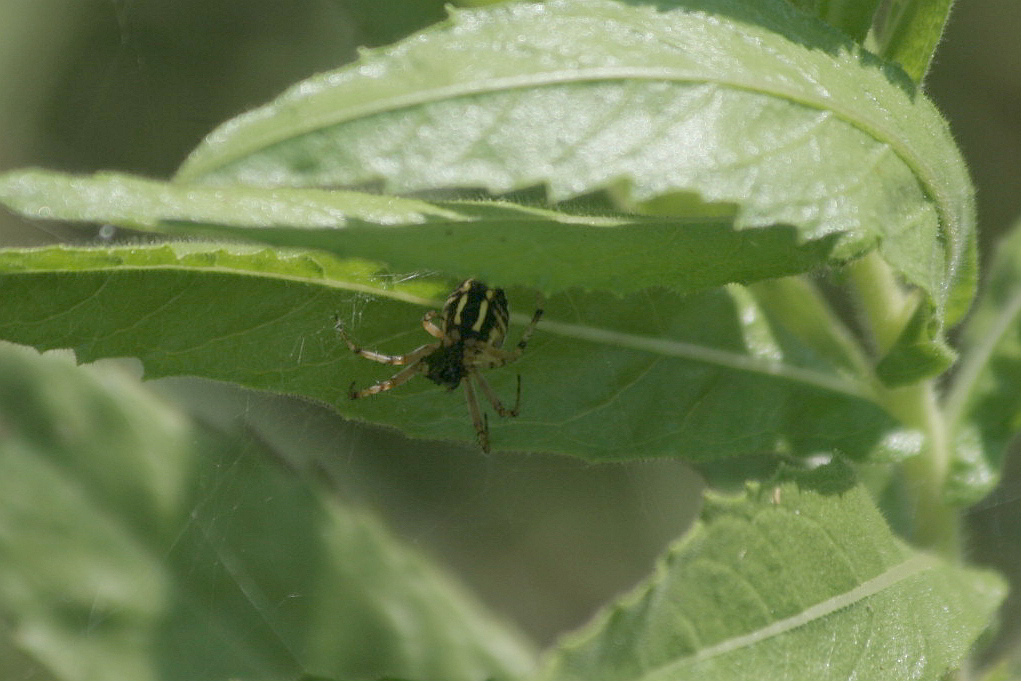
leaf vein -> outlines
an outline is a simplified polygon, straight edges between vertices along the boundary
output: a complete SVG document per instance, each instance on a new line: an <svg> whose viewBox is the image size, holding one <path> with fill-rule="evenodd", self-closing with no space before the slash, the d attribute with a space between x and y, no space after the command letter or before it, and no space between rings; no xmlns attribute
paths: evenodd
<svg viewBox="0 0 1021 681"><path fill-rule="evenodd" d="M642 676L643 681L665 681L678 678L678 672L685 667L703 662L713 658L733 653L786 633L849 607L896 585L901 582L922 572L936 567L936 562L932 557L922 554L917 554L849 590L813 605L790 617L776 621L751 633L733 637L698 651L694 654L677 659L650 671Z"/></svg>
<svg viewBox="0 0 1021 681"><path fill-rule="evenodd" d="M668 339L646 337L606 329L544 319L542 329L546 332L612 346L625 347L668 357L674 357L746 372L770 376L808 385L827 391L872 401L872 396L866 387L844 376L826 373L809 368L794 366L783 362L744 355L729 351Z"/></svg>

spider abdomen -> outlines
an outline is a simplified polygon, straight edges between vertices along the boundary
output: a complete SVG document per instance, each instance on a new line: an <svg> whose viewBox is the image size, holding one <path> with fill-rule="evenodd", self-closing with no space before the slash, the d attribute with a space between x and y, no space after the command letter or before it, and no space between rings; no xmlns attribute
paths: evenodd
<svg viewBox="0 0 1021 681"><path fill-rule="evenodd" d="M497 348L501 347L507 332L509 316L508 305L505 293L501 288L491 288L476 279L467 279L450 294L443 308L444 332L448 337L462 340L477 339L489 346Z"/></svg>
<svg viewBox="0 0 1021 681"><path fill-rule="evenodd" d="M489 287L475 279L466 279L448 297L441 312L442 328L432 321L438 316L431 310L422 317L422 327L436 340L402 355L391 355L359 347L348 336L338 318L337 329L352 352L361 357L384 364L405 366L391 377L359 391L352 385L348 393L351 399L363 398L396 388L418 374L452 391L464 382L465 395L478 441L485 453L490 451L488 420L478 405L477 387L501 417L518 416L521 396L521 376L518 376L516 400L513 408L506 408L483 375L481 370L498 368L515 361L521 356L531 335L544 312L538 308L513 350L500 349L507 335L509 314L506 296L502 289Z"/></svg>
<svg viewBox="0 0 1021 681"><path fill-rule="evenodd" d="M422 360L426 366L425 376L434 382L451 390L457 387L467 374L464 359L465 348L463 339L450 345L443 345Z"/></svg>

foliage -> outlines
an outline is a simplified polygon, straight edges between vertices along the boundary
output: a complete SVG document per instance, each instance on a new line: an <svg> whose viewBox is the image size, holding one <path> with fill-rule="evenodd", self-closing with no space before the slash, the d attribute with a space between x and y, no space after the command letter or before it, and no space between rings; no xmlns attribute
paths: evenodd
<svg viewBox="0 0 1021 681"><path fill-rule="evenodd" d="M336 319L364 346L401 353L425 342L418 320L467 275L508 289L512 343L540 303L546 314L520 363L490 375L498 394L511 394L520 371L526 398L520 418L490 421L494 449L554 452L592 461L674 458L700 465L710 483L739 490L708 492L699 522L669 550L648 580L540 657L518 634L360 509L330 497L313 474L280 466L270 444L234 431L220 432L129 378L73 366L65 356L0 345L0 602L14 645L58 679L382 678L427 679L937 678L971 666L969 653L1005 594L999 577L961 563L960 512L996 484L1008 440L1021 426L1017 396L1019 237L1011 237L957 349L946 338L973 302L977 272L974 191L949 129L919 85L950 9L948 3L881 3L712 0L551 0L450 10L449 20L387 48L364 51L353 65L304 80L271 102L215 129L167 182L114 173L77 176L31 169L0 175L0 202L29 217L108 224L161 237L93 245L0 250L0 338L43 351L70 348L78 362L137 357L147 377L194 376L316 400L353 419L393 426L416 439L473 441L461 398L416 380L382 397L350 402L347 389L385 377L336 338ZM874 500L912 510L900 536L888 526ZM942 378L960 352L962 367L946 389Z"/></svg>

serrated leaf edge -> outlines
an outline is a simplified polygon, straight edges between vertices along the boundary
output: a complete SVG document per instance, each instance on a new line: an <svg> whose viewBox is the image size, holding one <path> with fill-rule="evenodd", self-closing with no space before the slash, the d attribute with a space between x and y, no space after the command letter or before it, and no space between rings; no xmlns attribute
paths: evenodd
<svg viewBox="0 0 1021 681"><path fill-rule="evenodd" d="M868 386L844 374L831 373L793 365L780 360L753 356L680 341L622 332L600 327L558 321L546 318L542 323L542 332L591 342L646 352L656 356L683 359L733 370L775 377L829 392L875 403L876 397ZM73 270L59 269L52 267L31 267L9 271L6 276L49 273L66 274L88 271L101 272L168 270L223 273L313 284L395 300L433 309L442 308L442 301L418 296L396 290L379 288L368 285L331 279L314 257L302 254L282 255L275 249L232 245L203 251L212 255L222 251L226 255L246 255L254 257L267 254L280 261L292 259L304 260L317 267L321 277L262 271L250 271L215 263L158 263L139 265L120 263L89 263ZM155 248L166 249L168 257L183 257L190 253L180 252L171 245L165 244ZM527 326L530 316L520 313L511 313L514 325ZM8 249L6 253L32 253L43 249ZM192 245L186 243L179 246L187 251ZM56 250L79 251L58 246Z"/></svg>

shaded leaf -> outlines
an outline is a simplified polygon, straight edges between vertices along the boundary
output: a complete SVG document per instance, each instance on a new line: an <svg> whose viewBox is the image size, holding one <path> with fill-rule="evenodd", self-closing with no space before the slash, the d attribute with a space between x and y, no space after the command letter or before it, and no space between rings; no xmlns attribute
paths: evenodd
<svg viewBox="0 0 1021 681"><path fill-rule="evenodd" d="M546 681L656 680L711 679L718 680L775 678L818 681L829 679L939 679L960 663L1006 593L1002 580L989 573L955 567L906 546L894 537L862 488L855 485L843 466L830 466L811 473L791 475L783 483L752 485L741 498L708 497L701 523L671 551L649 582L599 615L585 630L566 639L546 662L537 678Z"/></svg>
<svg viewBox="0 0 1021 681"><path fill-rule="evenodd" d="M341 679L371 679L386 676L458 679L517 678L532 666L532 651L431 564L395 540L371 515L344 505L279 465L265 446L235 432L218 432L196 425L174 407L152 396L132 377L112 368L75 368L69 356L39 356L33 351L0 343L0 557L0 610L18 646L62 680L123 679L146 681L294 678L303 673Z"/></svg>
<svg viewBox="0 0 1021 681"><path fill-rule="evenodd" d="M994 487L999 478L1008 444L1021 429L1021 287L1021 223L999 245L982 295L962 334L962 364L947 398L946 412L953 434L953 456L946 490L949 500L959 504L974 504Z"/></svg>
<svg viewBox="0 0 1021 681"><path fill-rule="evenodd" d="M886 4L878 21L875 39L878 53L901 66L917 82L921 82L927 72L948 20L954 0L893 0Z"/></svg>
<svg viewBox="0 0 1021 681"><path fill-rule="evenodd" d="M399 426L407 435L474 441L463 398L420 378L388 394L353 402L346 398L350 385L368 385L389 376L388 368L353 356L334 331L335 315L360 345L389 353L404 353L431 340L418 323L426 310L438 307L455 282L423 278L394 282L369 262L207 243L96 249L48 248L0 252L0 294L7 302L0 337L44 348L72 347L82 360L124 355L140 357L149 376L195 375L317 399L352 417ZM734 286L684 297L662 290L648 290L623 298L573 291L544 300L546 315L520 362L488 374L499 395L513 395L517 372L523 377L523 408L518 419L489 419L494 447L564 452L592 459L674 456L696 461L760 451L804 455L836 448L853 457L907 455L918 451L919 438L903 431L874 401L868 379L813 353L783 329L774 328L745 290ZM522 289L508 289L512 309L511 343L531 316L535 293Z"/></svg>
<svg viewBox="0 0 1021 681"><path fill-rule="evenodd" d="M788 0L794 5L816 16L835 28L842 31L859 43L863 41L872 25L874 13L880 4L880 0Z"/></svg>
<svg viewBox="0 0 1021 681"><path fill-rule="evenodd" d="M918 307L890 350L876 366L876 375L889 386L900 386L915 383L928 377L940 375L952 366L957 357L955 351L942 340L933 341L929 327L931 321L928 310L924 306Z"/></svg>

